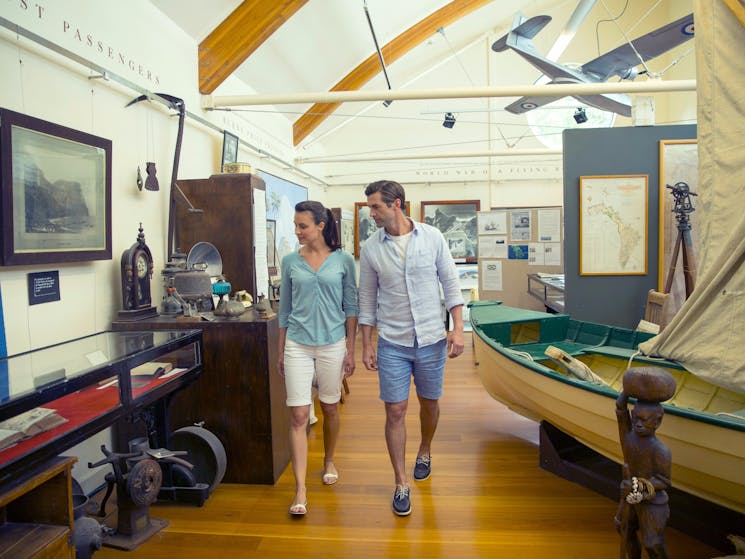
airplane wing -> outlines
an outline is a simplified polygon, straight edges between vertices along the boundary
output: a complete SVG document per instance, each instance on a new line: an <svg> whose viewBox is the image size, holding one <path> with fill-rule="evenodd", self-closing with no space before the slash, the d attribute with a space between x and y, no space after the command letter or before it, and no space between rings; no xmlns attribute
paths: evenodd
<svg viewBox="0 0 745 559"><path fill-rule="evenodd" d="M505 107L505 110L514 114L522 114L532 110L551 103L565 97L563 96L525 96Z"/></svg>
<svg viewBox="0 0 745 559"><path fill-rule="evenodd" d="M645 61L654 58L692 38L694 34L693 14L690 14L632 41L633 47L627 43L583 65L582 72L593 75L601 81L605 81L615 75L624 78L630 69L635 67L641 63L639 56Z"/></svg>

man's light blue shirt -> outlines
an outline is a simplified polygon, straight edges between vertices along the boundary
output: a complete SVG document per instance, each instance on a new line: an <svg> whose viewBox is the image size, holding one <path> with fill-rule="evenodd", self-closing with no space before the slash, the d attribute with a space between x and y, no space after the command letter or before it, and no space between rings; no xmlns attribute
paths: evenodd
<svg viewBox="0 0 745 559"><path fill-rule="evenodd" d="M441 301L441 286L447 311L463 303L457 271L446 241L439 229L412 220L413 227L404 262L396 251L395 242L383 227L378 230L363 244L360 260L359 324L377 326L379 335L390 342L413 348L416 339L418 346L428 346L446 337Z"/></svg>
<svg viewBox="0 0 745 559"><path fill-rule="evenodd" d="M287 255L281 261L280 305L278 319L280 328L287 328L287 337L296 343L312 346L327 345L338 341L346 335L346 318L357 316L358 310L356 275L354 260L350 254L340 250L331 252L316 273L297 251Z"/></svg>

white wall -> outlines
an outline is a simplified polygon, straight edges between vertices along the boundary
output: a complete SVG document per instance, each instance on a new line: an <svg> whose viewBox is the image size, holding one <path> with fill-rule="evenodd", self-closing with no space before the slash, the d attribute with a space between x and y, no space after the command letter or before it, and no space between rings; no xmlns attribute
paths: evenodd
<svg viewBox="0 0 745 559"><path fill-rule="evenodd" d="M8 355L14 354L108 329L121 305L119 264L121 253L136 241L140 221L143 225L147 242L154 255L156 273L152 280L153 302L158 305L163 294L159 273L167 259L168 187L173 163L178 119L161 104L147 101L124 107L140 93L113 80L89 79L95 72L16 33L0 27L0 103L2 107L112 140L112 260L79 263L0 267L0 281ZM71 0L64 2L4 2L0 8L0 16L146 90L182 97L188 110L224 128L239 130L245 140L261 138L262 146L282 155L292 154L292 147L285 117L258 118L260 127L237 116L200 111L197 83L196 44L145 0L127 2ZM185 125L178 178L202 178L219 171L223 134L188 118ZM86 462L101 459L100 444L112 444L107 430L67 452L80 457L73 473L87 491L102 483L106 468L90 471ZM28 306L27 275L31 271L59 270L61 301ZM160 191L137 190L136 179L138 165L144 178L146 161L156 162ZM282 177L288 172L241 147L240 159Z"/></svg>

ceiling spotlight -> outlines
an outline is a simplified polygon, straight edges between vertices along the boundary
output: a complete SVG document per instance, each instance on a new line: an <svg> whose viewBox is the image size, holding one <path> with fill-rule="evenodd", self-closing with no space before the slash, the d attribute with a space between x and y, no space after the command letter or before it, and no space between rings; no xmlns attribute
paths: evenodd
<svg viewBox="0 0 745 559"><path fill-rule="evenodd" d="M387 108L388 107L393 103L393 100L384 100L382 104L383 104L383 106Z"/></svg>
<svg viewBox="0 0 745 559"><path fill-rule="evenodd" d="M456 119L452 112L447 112L444 117L443 126L447 128L453 128L454 125L456 121Z"/></svg>
<svg viewBox="0 0 745 559"><path fill-rule="evenodd" d="M576 109L576 111L573 116L574 119L577 124L581 124L586 123L588 119L586 114L585 109L580 107Z"/></svg>

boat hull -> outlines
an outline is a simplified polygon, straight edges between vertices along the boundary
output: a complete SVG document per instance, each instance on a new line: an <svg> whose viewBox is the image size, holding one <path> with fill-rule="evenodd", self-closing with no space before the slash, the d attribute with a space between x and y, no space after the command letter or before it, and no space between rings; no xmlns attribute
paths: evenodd
<svg viewBox="0 0 745 559"><path fill-rule="evenodd" d="M482 383L491 396L520 414L537 421L545 420L589 447L619 464L623 462L615 413L615 402L618 392L609 387L599 387L566 376L510 352L486 336L480 328L474 327L475 358ZM670 448L672 456L672 482L674 487L736 511L745 514L745 429L732 428L724 422L699 420L688 414L681 415L667 408L658 435Z"/></svg>

